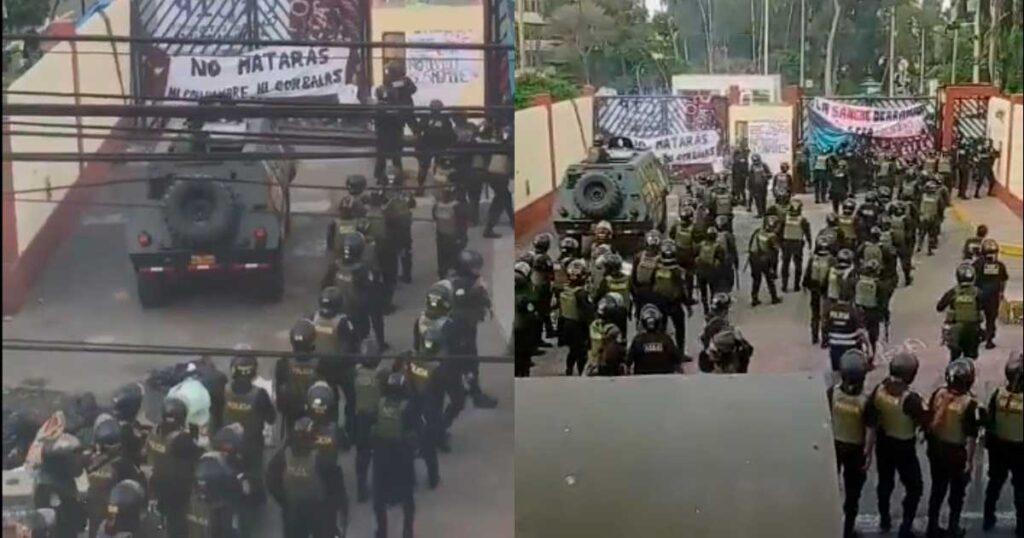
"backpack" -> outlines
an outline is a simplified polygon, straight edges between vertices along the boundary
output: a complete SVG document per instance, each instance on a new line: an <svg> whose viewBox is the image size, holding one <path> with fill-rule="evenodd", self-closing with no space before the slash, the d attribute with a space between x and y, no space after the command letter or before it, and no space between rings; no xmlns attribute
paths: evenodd
<svg viewBox="0 0 1024 538"><path fill-rule="evenodd" d="M708 267L714 266L716 262L717 243L708 241L706 241L701 243L700 250L697 261L702 265Z"/></svg>

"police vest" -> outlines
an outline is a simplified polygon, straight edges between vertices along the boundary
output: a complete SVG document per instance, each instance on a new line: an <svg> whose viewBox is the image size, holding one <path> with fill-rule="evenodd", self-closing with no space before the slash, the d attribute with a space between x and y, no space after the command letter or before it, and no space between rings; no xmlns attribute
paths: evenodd
<svg viewBox="0 0 1024 538"><path fill-rule="evenodd" d="M420 337L420 346L416 351L422 353L428 351L435 353L439 352L438 348L427 350L423 349L427 344L423 337L431 332L443 334L442 328L451 320L447 316L436 318L431 318L423 313L417 320L417 327ZM432 343L431 345L444 347L446 342Z"/></svg>
<svg viewBox="0 0 1024 538"><path fill-rule="evenodd" d="M237 423L243 427L244 436L249 443L262 438L262 421L256 412L256 403L260 388L252 384L247 392L239 393L233 389L232 383L225 388L225 400L222 418L222 424L226 425Z"/></svg>
<svg viewBox="0 0 1024 538"><path fill-rule="evenodd" d="M87 501L90 513L96 515L104 515L108 502L110 492L114 485L124 477L115 476L115 464L120 462L120 457L115 457L104 462L100 467L91 470L87 473L89 486L87 496ZM101 458L107 455L100 455Z"/></svg>
<svg viewBox="0 0 1024 538"><path fill-rule="evenodd" d="M904 246L906 243L906 216L893 216L891 219L891 226L892 238L895 245L900 246Z"/></svg>
<svg viewBox="0 0 1024 538"><path fill-rule="evenodd" d="M721 192L715 195L715 204L716 214L721 215L732 215L732 198L730 193L726 192Z"/></svg>
<svg viewBox="0 0 1024 538"><path fill-rule="evenodd" d="M148 436L146 449L147 455L147 461L151 467L153 478L178 479L186 476L186 484L191 478L192 469L183 461L175 457L171 452L171 447L176 438L180 435L186 435L182 431L176 430L166 434L155 431Z"/></svg>
<svg viewBox="0 0 1024 538"><path fill-rule="evenodd" d="M390 198L384 208L384 213L389 220L395 221L403 223L410 220L412 215L411 210L412 203L409 198L401 193Z"/></svg>
<svg viewBox="0 0 1024 538"><path fill-rule="evenodd" d="M385 398L380 401L378 407L376 420L372 429L372 434L375 439L387 441L399 441L402 437L402 419L403 407L401 403Z"/></svg>
<svg viewBox="0 0 1024 538"><path fill-rule="evenodd" d="M855 220L853 216L841 215L838 218L838 228L843 234L845 239L849 240L855 236Z"/></svg>
<svg viewBox="0 0 1024 538"><path fill-rule="evenodd" d="M924 170L930 172L935 172L937 169L937 161L934 157L929 157L924 160Z"/></svg>
<svg viewBox="0 0 1024 538"><path fill-rule="evenodd" d="M829 272L828 281L827 297L832 300L838 300L840 299L848 277L852 268L849 268L844 270L837 267L832 267Z"/></svg>
<svg viewBox="0 0 1024 538"><path fill-rule="evenodd" d="M833 308L828 312L830 326L830 330L828 335L829 345L836 346L850 347L857 344L856 331L853 321L852 312L847 308Z"/></svg>
<svg viewBox="0 0 1024 538"><path fill-rule="evenodd" d="M316 332L315 345L315 352L323 354L337 354L341 352L341 348L337 332L338 322L341 316L328 317L323 315L318 311L311 320L314 326Z"/></svg>
<svg viewBox="0 0 1024 538"><path fill-rule="evenodd" d="M876 279L872 277L861 276L856 283L855 292L855 304L864 308L874 308L878 307L877 295L878 291L878 284Z"/></svg>
<svg viewBox="0 0 1024 538"><path fill-rule="evenodd" d="M878 176L885 177L890 175L891 167L891 163L888 161L882 161L879 165Z"/></svg>
<svg viewBox="0 0 1024 538"><path fill-rule="evenodd" d="M420 394L425 394L429 387L434 377L434 373L440 364L436 361L416 360L409 364L408 370L409 370L411 386Z"/></svg>
<svg viewBox="0 0 1024 538"><path fill-rule="evenodd" d="M947 402L945 409L934 409L933 412L941 414L939 422L933 426L932 434L940 440L955 445L964 445L966 441L966 435L964 423L968 407L971 401L970 396L966 394L955 396ZM939 389L944 391L947 389Z"/></svg>
<svg viewBox="0 0 1024 538"><path fill-rule="evenodd" d="M453 291L453 299L452 318L458 321L470 323L477 323L483 319L483 314L480 304L474 299L477 297L478 285L477 280L463 277L458 277L451 280Z"/></svg>
<svg viewBox="0 0 1024 538"><path fill-rule="evenodd" d="M954 323L963 324L972 324L980 322L980 318L977 306L978 290L974 285L966 285L957 287L953 301L953 305Z"/></svg>
<svg viewBox="0 0 1024 538"><path fill-rule="evenodd" d="M348 234L355 233L359 230L356 229L355 220L337 220L335 224L334 244L329 247L336 252L340 253L343 245L341 238Z"/></svg>
<svg viewBox="0 0 1024 538"><path fill-rule="evenodd" d="M784 240L791 241L798 241L802 239L803 233L802 222L803 224L803 218L798 216L787 216L784 226L783 235Z"/></svg>
<svg viewBox="0 0 1024 538"><path fill-rule="evenodd" d="M318 451L310 450L303 454L297 454L292 447L287 447L285 451L283 479L283 487L286 498L289 504L294 505L302 503L315 503L326 499L326 488L318 473L317 462Z"/></svg>
<svg viewBox="0 0 1024 538"><path fill-rule="evenodd" d="M358 291L356 282L357 272L363 266L358 262L351 264L343 263L337 263L333 281L333 285L338 288L342 295L344 304L351 304L356 301Z"/></svg>
<svg viewBox="0 0 1024 538"><path fill-rule="evenodd" d="M655 273L655 278L654 293L660 297L671 300L678 299L681 292L676 275L676 270L679 266L659 266Z"/></svg>
<svg viewBox="0 0 1024 538"><path fill-rule="evenodd" d="M653 255L643 252L640 256L634 269L638 283L646 285L651 284L655 269L657 268L659 259L658 255Z"/></svg>
<svg viewBox="0 0 1024 538"><path fill-rule="evenodd" d="M832 406L832 420L834 440L853 445L863 445L865 441L866 430L864 422L864 413L868 398L862 394L856 395L848 395L837 386L833 389Z"/></svg>
<svg viewBox="0 0 1024 538"><path fill-rule="evenodd" d="M864 246L863 253L862 251L863 262L867 262L872 260L877 261L880 265L883 261L883 253L881 247L875 243L867 242Z"/></svg>
<svg viewBox="0 0 1024 538"><path fill-rule="evenodd" d="M710 269L715 267L717 263L716 257L717 249L717 243L710 241L703 241L700 245L700 249L697 261L699 265L706 269Z"/></svg>
<svg viewBox="0 0 1024 538"><path fill-rule="evenodd" d="M214 515L209 505L201 500L193 492L186 515L186 521L188 534L187 538L220 538L219 533L215 532L213 519Z"/></svg>
<svg viewBox="0 0 1024 538"><path fill-rule="evenodd" d="M827 170L827 166L828 160L826 156L820 155L815 158L815 162L814 169L817 171L823 171Z"/></svg>
<svg viewBox="0 0 1024 538"><path fill-rule="evenodd" d="M388 240L387 228L384 214L381 208L371 206L367 211L366 221L368 222L367 237L378 243L384 242Z"/></svg>
<svg viewBox="0 0 1024 538"><path fill-rule="evenodd" d="M631 303L631 297L629 293L629 280L628 276L620 274L621 275L606 275L605 280L606 287L608 292L618 293L623 299L625 309L629 312Z"/></svg>
<svg viewBox="0 0 1024 538"><path fill-rule="evenodd" d="M590 325L589 330L589 339L590 345L588 353L588 358L591 364L602 367L604 359L604 334L606 325L603 320L598 319L593 321Z"/></svg>
<svg viewBox="0 0 1024 538"><path fill-rule="evenodd" d="M694 228L692 224L688 226L678 225L675 236L675 241L677 245L677 258L682 262L690 261L694 254Z"/></svg>
<svg viewBox="0 0 1024 538"><path fill-rule="evenodd" d="M316 450L326 457L330 461L336 461L338 453L337 438L337 424L332 421L323 424L317 425L315 432L314 445Z"/></svg>
<svg viewBox="0 0 1024 538"><path fill-rule="evenodd" d="M580 315L577 300L577 295L581 288L577 286L575 287L568 287L561 290L558 299L559 313L560 317L567 320L580 321Z"/></svg>
<svg viewBox="0 0 1024 538"><path fill-rule="evenodd" d="M357 365L355 369L355 379L354 377L356 409L357 413L363 415L372 415L376 413L377 408L380 398L380 386L376 370L362 365Z"/></svg>
<svg viewBox="0 0 1024 538"><path fill-rule="evenodd" d="M938 172L942 174L948 174L952 173L952 167L950 159L944 156L939 159L938 164Z"/></svg>
<svg viewBox="0 0 1024 538"><path fill-rule="evenodd" d="M451 202L437 202L434 209L436 232L441 235L448 236L454 236L459 233L456 215L456 206L457 202L453 201Z"/></svg>
<svg viewBox="0 0 1024 538"><path fill-rule="evenodd" d="M901 184L900 193L900 197L907 197L912 198L916 197L917 183L914 181L906 180Z"/></svg>
<svg viewBox="0 0 1024 538"><path fill-rule="evenodd" d="M937 195L933 193L926 193L922 198L920 206L920 216L922 221L930 221L938 216L939 199Z"/></svg>
<svg viewBox="0 0 1024 538"><path fill-rule="evenodd" d="M995 423L994 434L1002 441L1019 444L1024 442L1024 416L1022 416L1022 405L1024 405L1024 394L1012 392L1004 388L998 388L995 395L996 409L993 410Z"/></svg>
<svg viewBox="0 0 1024 538"><path fill-rule="evenodd" d="M771 250L771 244L772 234L764 230L760 230L754 234L750 250L750 254L753 255L768 254Z"/></svg>
<svg viewBox="0 0 1024 538"><path fill-rule="evenodd" d="M907 397L910 393L909 389L905 389L900 395L891 395L882 384L876 391L873 404L879 413L880 425L886 436L896 440L908 441L914 439L915 425L911 417L904 412L903 407Z"/></svg>
<svg viewBox="0 0 1024 538"><path fill-rule="evenodd" d="M300 359L295 357L287 358L287 381L285 385L284 395L288 402L297 409L301 408L305 401L308 389L319 379L318 368L319 362L319 358L312 358Z"/></svg>
<svg viewBox="0 0 1024 538"><path fill-rule="evenodd" d="M833 262L831 255L827 254L818 254L813 257L811 264L810 277L811 282L820 287L825 285L828 278L829 272Z"/></svg>

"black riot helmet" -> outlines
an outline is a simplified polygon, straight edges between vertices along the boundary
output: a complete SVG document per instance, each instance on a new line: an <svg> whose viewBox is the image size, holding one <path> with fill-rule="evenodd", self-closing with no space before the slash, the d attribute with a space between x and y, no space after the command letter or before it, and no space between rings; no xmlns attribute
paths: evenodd
<svg viewBox="0 0 1024 538"><path fill-rule="evenodd" d="M307 319L299 319L293 326L289 334L289 339L293 349L296 352L311 352L315 349L316 329L313 323Z"/></svg>
<svg viewBox="0 0 1024 538"><path fill-rule="evenodd" d="M991 260L995 260L999 252L999 244L995 240L990 238L985 238L981 243L981 253L987 258Z"/></svg>
<svg viewBox="0 0 1024 538"><path fill-rule="evenodd" d="M854 252L849 249L842 249L837 253L836 263L841 269L845 269L853 265L855 258Z"/></svg>
<svg viewBox="0 0 1024 538"><path fill-rule="evenodd" d="M360 174L354 174L348 176L346 179L346 188L349 193L354 196L359 196L364 192L367 186L368 182L366 177Z"/></svg>
<svg viewBox="0 0 1024 538"><path fill-rule="evenodd" d="M789 205L788 210L788 214L793 217L801 216L802 212L802 203L798 200L792 200Z"/></svg>
<svg viewBox="0 0 1024 538"><path fill-rule="evenodd" d="M647 304L641 309L640 316L640 320L642 325L646 331L652 333L662 331L664 316L660 310L655 305Z"/></svg>
<svg viewBox="0 0 1024 538"><path fill-rule="evenodd" d="M616 293L608 293L601 298L598 302L597 309L597 316L606 321L610 321L618 311L622 304L621 296Z"/></svg>
<svg viewBox="0 0 1024 538"><path fill-rule="evenodd" d="M109 452L118 450L121 445L121 425L114 417L108 414L104 413L97 418L93 428L93 443L102 451Z"/></svg>
<svg viewBox="0 0 1024 538"><path fill-rule="evenodd" d="M542 233L533 238L532 245L536 254L547 254L550 248L552 240L552 236L547 233Z"/></svg>
<svg viewBox="0 0 1024 538"><path fill-rule="evenodd" d="M865 202L871 204L877 203L878 195L876 191L870 189L865 195Z"/></svg>
<svg viewBox="0 0 1024 538"><path fill-rule="evenodd" d="M1017 393L1024 392L1024 355L1020 349L1011 351L1005 367L1005 374L1007 381L1007 386L1010 391Z"/></svg>
<svg viewBox="0 0 1024 538"><path fill-rule="evenodd" d="M842 390L850 394L858 393L862 390L867 371L867 361L864 352L858 349L851 349L844 353L840 359L840 375L842 382Z"/></svg>
<svg viewBox="0 0 1024 538"><path fill-rule="evenodd" d="M587 275L587 263L580 259L575 259L570 262L566 268L566 273L568 280L572 283L579 283Z"/></svg>
<svg viewBox="0 0 1024 538"><path fill-rule="evenodd" d="M956 279L958 283L962 285L975 283L976 273L974 267L969 263L961 263L956 270Z"/></svg>
<svg viewBox="0 0 1024 538"><path fill-rule="evenodd" d="M366 239L362 233L357 232L353 233L345 233L341 240L342 248L342 260L347 263L355 262L362 259L363 253L365 249Z"/></svg>
<svg viewBox="0 0 1024 538"><path fill-rule="evenodd" d="M517 259L517 261L524 262L528 264L532 268L537 258L537 254L532 250L528 250L523 252Z"/></svg>
<svg viewBox="0 0 1024 538"><path fill-rule="evenodd" d="M520 261L515 263L513 267L514 271L514 278L515 286L517 290L529 284L530 280L531 270L530 265L525 262Z"/></svg>
<svg viewBox="0 0 1024 538"><path fill-rule="evenodd" d="M692 223L694 218L694 211L692 207L688 205L685 205L679 208L679 219L683 224L688 225Z"/></svg>
<svg viewBox="0 0 1024 538"><path fill-rule="evenodd" d="M622 270L623 260L617 253L612 252L605 256L604 261L604 268L607 274L617 274Z"/></svg>
<svg viewBox="0 0 1024 538"><path fill-rule="evenodd" d="M188 413L188 408L184 401L178 398L172 397L168 397L163 400L161 415L161 424L166 427L176 429L184 427Z"/></svg>
<svg viewBox="0 0 1024 538"><path fill-rule="evenodd" d="M729 294L720 292L715 294L712 298L710 305L710 312L714 315L720 316L726 314L731 306L731 298Z"/></svg>
<svg viewBox="0 0 1024 538"><path fill-rule="evenodd" d="M877 259L871 259L866 261L863 265L863 270L864 274L868 276L875 277L879 275L881 269L881 265Z"/></svg>
<svg viewBox="0 0 1024 538"><path fill-rule="evenodd" d="M464 276L479 276L481 270L483 266L483 259L479 252L469 249L464 249L459 255L457 266L460 274Z"/></svg>
<svg viewBox="0 0 1024 538"><path fill-rule="evenodd" d="M890 377L900 380L908 385L912 384L916 377L919 367L919 361L917 355L908 349L901 349L895 355L890 363L889 368Z"/></svg>
<svg viewBox="0 0 1024 538"><path fill-rule="evenodd" d="M906 206L904 202L895 202L892 206L892 212L893 216L899 217L903 217L906 213Z"/></svg>
<svg viewBox="0 0 1024 538"><path fill-rule="evenodd" d="M580 245L579 241L575 238L570 236L566 236L561 239L559 245L559 253L560 257L575 257L579 255Z"/></svg>
<svg viewBox="0 0 1024 538"><path fill-rule="evenodd" d="M142 517L144 508L146 504L146 497L144 488L139 482L132 480L123 480L115 485L110 491L108 503L107 516L107 533L122 532L134 532L137 528Z"/></svg>
<svg viewBox="0 0 1024 538"><path fill-rule="evenodd" d="M776 229L779 223L778 216L773 213L770 213L765 216L764 221L764 228L768 230L772 230Z"/></svg>
<svg viewBox="0 0 1024 538"><path fill-rule="evenodd" d="M823 235L816 240L815 247L815 252L819 254L826 254L830 252L832 247L832 242L828 235Z"/></svg>
<svg viewBox="0 0 1024 538"><path fill-rule="evenodd" d="M452 304L452 290L450 285L445 281L439 281L431 286L427 291L425 301L425 314L432 319L436 319L447 315L451 312Z"/></svg>
<svg viewBox="0 0 1024 538"><path fill-rule="evenodd" d="M717 239L718 235L718 229L714 226L709 226L705 232L705 239L713 241Z"/></svg>
<svg viewBox="0 0 1024 538"><path fill-rule="evenodd" d="M878 242L881 238L882 229L878 226L874 226L870 229L869 233L870 239L874 242Z"/></svg>
<svg viewBox="0 0 1024 538"><path fill-rule="evenodd" d="M232 358L230 365L230 371L233 379L246 379L250 380L255 378L258 364L256 357L245 355L240 355Z"/></svg>
<svg viewBox="0 0 1024 538"><path fill-rule="evenodd" d="M945 379L948 389L955 394L967 394L971 389L974 383L976 374L974 364L970 359L964 358L960 358L949 363L946 368L945 373Z"/></svg>
<svg viewBox="0 0 1024 538"><path fill-rule="evenodd" d="M677 261L677 244L672 240L666 240L661 242L659 249L660 251L660 257L663 262L670 264L675 264Z"/></svg>
<svg viewBox="0 0 1024 538"><path fill-rule="evenodd" d="M780 170L783 174L784 173L788 172L790 168L789 164L785 162L782 162L780 166Z"/></svg>
<svg viewBox="0 0 1024 538"><path fill-rule="evenodd" d="M849 199L844 200L841 207L841 211L844 216L850 216L854 215L857 206L856 201L851 198L847 198Z"/></svg>
<svg viewBox="0 0 1024 538"><path fill-rule="evenodd" d="M826 223L827 227L834 227L838 226L838 216L834 213L829 213L826 217Z"/></svg>
<svg viewBox="0 0 1024 538"><path fill-rule="evenodd" d="M43 445L41 464L43 468L51 471L64 477L73 479L81 475L84 469L82 457L82 445L79 439L70 433L64 433L54 439L45 441Z"/></svg>
<svg viewBox="0 0 1024 538"><path fill-rule="evenodd" d="M220 452L231 457L241 457L245 439L244 434L244 427L240 424L236 422L224 426L214 434L210 441L210 445L213 450Z"/></svg>
<svg viewBox="0 0 1024 538"><path fill-rule="evenodd" d="M431 113L436 114L440 114L444 106L443 102L438 99L434 99L429 102L429 106Z"/></svg>
<svg viewBox="0 0 1024 538"><path fill-rule="evenodd" d="M657 253L662 240L658 230L650 230L645 234L644 243L645 250L650 254Z"/></svg>
<svg viewBox="0 0 1024 538"><path fill-rule="evenodd" d="M237 482L236 474L231 468L225 455L217 452L208 452L199 459L196 465L194 477L194 489L199 501L213 505L218 505L232 500L232 492L236 490Z"/></svg>
<svg viewBox="0 0 1024 538"><path fill-rule="evenodd" d="M341 290L334 286L328 286L321 291L319 298L319 308L321 313L328 317L333 317L341 312L343 304L343 294Z"/></svg>
<svg viewBox="0 0 1024 538"><path fill-rule="evenodd" d="M317 381L308 390L306 396L306 407L308 412L317 417L327 417L331 414L336 405L334 392L326 382L322 381Z"/></svg>
<svg viewBox="0 0 1024 538"><path fill-rule="evenodd" d="M717 215L714 221L714 226L719 230L729 230L730 218L728 215Z"/></svg>
<svg viewBox="0 0 1024 538"><path fill-rule="evenodd" d="M125 421L134 421L141 407L143 395L142 386L138 383L131 383L120 386L112 396L112 408L113 414L118 420Z"/></svg>

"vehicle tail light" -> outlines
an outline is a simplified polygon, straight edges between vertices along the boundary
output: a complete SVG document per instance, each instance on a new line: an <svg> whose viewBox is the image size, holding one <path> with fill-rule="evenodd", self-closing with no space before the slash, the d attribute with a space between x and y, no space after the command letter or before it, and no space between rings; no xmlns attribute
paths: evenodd
<svg viewBox="0 0 1024 538"><path fill-rule="evenodd" d="M137 239L139 246L144 247L149 247L152 241L151 237L147 232L143 231L138 234Z"/></svg>
<svg viewBox="0 0 1024 538"><path fill-rule="evenodd" d="M262 247L266 243L267 237L267 230L263 227L258 227L253 230L252 235L253 240L256 245Z"/></svg>

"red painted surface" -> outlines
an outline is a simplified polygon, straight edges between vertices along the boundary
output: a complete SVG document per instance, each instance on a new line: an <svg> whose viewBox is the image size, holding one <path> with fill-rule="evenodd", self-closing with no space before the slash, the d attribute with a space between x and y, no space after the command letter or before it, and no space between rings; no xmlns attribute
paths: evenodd
<svg viewBox="0 0 1024 538"><path fill-rule="evenodd" d="M522 241L527 241L547 225L551 219L551 213L555 197L556 190L552 190L515 213L515 236L517 245Z"/></svg>
<svg viewBox="0 0 1024 538"><path fill-rule="evenodd" d="M727 95L729 105L739 105L741 96L740 90L738 86L733 85L728 87L728 97Z"/></svg>
<svg viewBox="0 0 1024 538"><path fill-rule="evenodd" d="M1001 95L996 87L986 84L963 84L961 85L952 85L943 87L940 93L941 99L941 115L940 148L944 151L949 151L953 138L954 117L956 101L964 99L972 99L992 97Z"/></svg>

